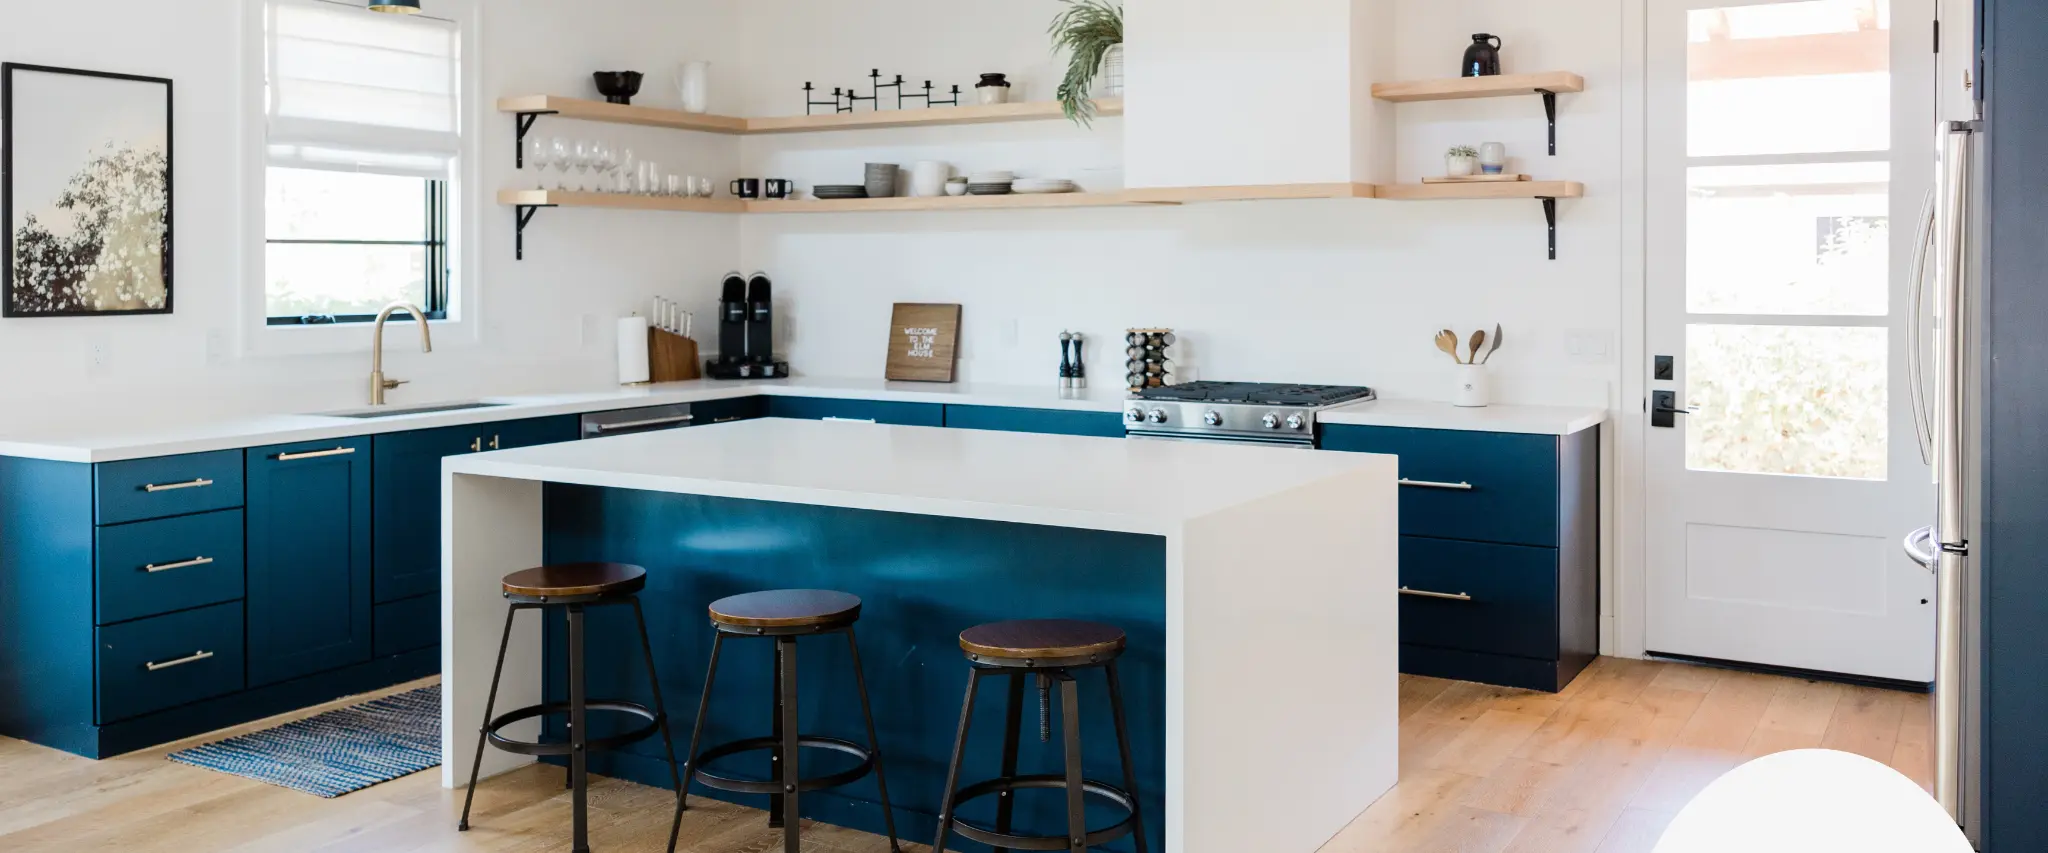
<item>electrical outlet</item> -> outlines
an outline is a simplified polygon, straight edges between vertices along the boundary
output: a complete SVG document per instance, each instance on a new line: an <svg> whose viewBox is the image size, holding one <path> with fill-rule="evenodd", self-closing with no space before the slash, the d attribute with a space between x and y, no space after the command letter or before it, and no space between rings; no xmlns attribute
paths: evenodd
<svg viewBox="0 0 2048 853"><path fill-rule="evenodd" d="M89 344L86 351L86 370L89 375L96 376L103 375L111 369L112 356L110 347L105 341L94 341Z"/></svg>
<svg viewBox="0 0 2048 853"><path fill-rule="evenodd" d="M205 360L207 365L216 366L226 363L230 357L230 346L227 332L220 329L209 329L205 336Z"/></svg>

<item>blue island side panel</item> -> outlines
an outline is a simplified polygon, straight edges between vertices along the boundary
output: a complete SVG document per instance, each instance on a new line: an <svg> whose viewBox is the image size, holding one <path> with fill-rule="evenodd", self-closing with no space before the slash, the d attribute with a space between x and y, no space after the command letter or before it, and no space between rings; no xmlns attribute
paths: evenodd
<svg viewBox="0 0 2048 853"><path fill-rule="evenodd" d="M1165 686L1165 542L1163 537L806 505L550 484L544 498L546 562L617 561L647 567L650 583L642 595L679 757L686 748L713 636L705 608L721 596L778 588L830 588L856 594L864 601L858 632L900 836L930 844L969 670L956 640L961 630L984 622L1028 618L1075 618L1113 623L1127 632L1130 647L1119 662L1150 849L1164 846ZM734 638L725 644L704 739L706 745L770 733L773 640ZM801 727L805 733L865 741L850 660L843 637L802 638L798 648ZM588 618L589 696L650 701L630 608L594 608ZM1089 779L1123 784L1102 670L1080 671L1084 762ZM983 680L961 784L999 773L1006 678ZM872 776L842 789L805 794L801 803L806 818L877 833L883 828ZM616 755L592 755L592 772L672 788L657 736ZM1053 740L1039 743L1035 685L1026 691L1020 772L1060 773L1058 694L1053 697ZM1020 792L1016 830L1055 836L1064 830L1063 799L1058 791ZM558 617L547 622L548 697L557 701L566 695L563 625ZM806 776L847 767L845 756L806 750ZM720 767L766 779L769 764L764 753L737 757ZM994 797L961 808L962 818L992 826ZM693 785L691 797L710 796L761 808L767 797L728 794ZM1090 798L1090 826L1099 827L1115 819L1115 810ZM981 850L983 846L959 839L948 849ZM1104 849L1134 850L1128 838ZM593 721L593 737L615 730Z"/></svg>

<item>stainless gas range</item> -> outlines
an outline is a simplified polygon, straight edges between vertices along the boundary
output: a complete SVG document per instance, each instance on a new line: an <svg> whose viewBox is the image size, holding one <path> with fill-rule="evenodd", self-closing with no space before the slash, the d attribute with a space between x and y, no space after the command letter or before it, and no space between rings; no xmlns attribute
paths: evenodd
<svg viewBox="0 0 2048 853"><path fill-rule="evenodd" d="M1206 381L1146 389L1133 395L1125 407L1126 437L1150 439L1228 441L1314 448L1317 442L1316 417L1320 411L1347 404L1376 399L1374 390L1363 387L1216 382Z"/></svg>

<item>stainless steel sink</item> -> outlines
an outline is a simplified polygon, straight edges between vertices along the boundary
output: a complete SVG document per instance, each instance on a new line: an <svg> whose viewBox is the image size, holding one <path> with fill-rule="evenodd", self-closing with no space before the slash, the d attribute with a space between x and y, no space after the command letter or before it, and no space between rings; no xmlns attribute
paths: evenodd
<svg viewBox="0 0 2048 853"><path fill-rule="evenodd" d="M476 401L468 401L405 407L382 407L323 413L319 416L358 419L372 419L468 410L505 406L510 404Z"/></svg>

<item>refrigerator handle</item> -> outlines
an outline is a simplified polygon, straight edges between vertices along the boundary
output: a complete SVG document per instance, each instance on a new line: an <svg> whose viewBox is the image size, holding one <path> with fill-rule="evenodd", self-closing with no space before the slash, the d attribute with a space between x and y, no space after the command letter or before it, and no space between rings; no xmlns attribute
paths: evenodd
<svg viewBox="0 0 2048 853"><path fill-rule="evenodd" d="M1926 297L1928 262L1935 243L1938 218L1936 214L1936 191L1930 189L1924 201L1911 269L1907 365L1911 406L1919 451L1923 464L1933 465L1933 420L1928 393L1925 387L1926 377L1925 362L1927 355L1925 332L1929 319L1926 314L1927 301Z"/></svg>
<svg viewBox="0 0 2048 853"><path fill-rule="evenodd" d="M1939 547L1934 543L1934 532L1932 526L1920 528L1907 535L1903 542L1904 551L1915 563L1932 572L1938 570Z"/></svg>

